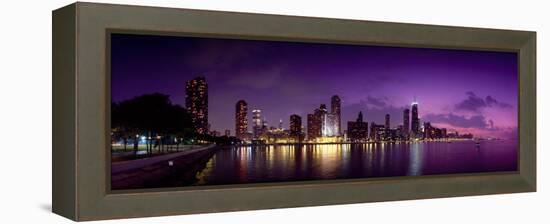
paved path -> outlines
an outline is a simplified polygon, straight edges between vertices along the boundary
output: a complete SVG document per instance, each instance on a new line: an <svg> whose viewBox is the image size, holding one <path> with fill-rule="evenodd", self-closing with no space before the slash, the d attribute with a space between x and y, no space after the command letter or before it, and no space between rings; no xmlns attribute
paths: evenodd
<svg viewBox="0 0 550 224"><path fill-rule="evenodd" d="M111 163L111 172L113 176L119 173L126 172L133 170L139 169L159 163L163 162L167 162L171 160L182 156L201 151L210 149L216 146L214 145L204 146L200 147L200 146L194 149L188 149L184 151L151 157L144 158L140 159L131 160L116 162Z"/></svg>

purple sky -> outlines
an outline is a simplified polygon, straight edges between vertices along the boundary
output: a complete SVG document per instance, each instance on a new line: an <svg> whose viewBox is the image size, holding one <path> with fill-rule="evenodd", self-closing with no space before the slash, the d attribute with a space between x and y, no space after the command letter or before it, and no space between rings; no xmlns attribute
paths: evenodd
<svg viewBox="0 0 550 224"><path fill-rule="evenodd" d="M430 122L437 127L443 127L463 133L470 132L481 137L517 138L517 53L389 47L303 43L138 35L112 34L112 100L116 102L143 94L157 92L170 95L172 102L184 106L186 81L200 75L205 76L209 85L209 120L214 130L222 131L228 129L234 134L235 103L242 98L248 102L250 118L252 109L261 109L270 126L277 126L280 118L287 128L290 114L299 114L305 124L307 115L324 102L330 108L330 97L336 93L342 100L342 128L346 129L348 121L355 120L359 110L363 112L366 121L382 124L386 113L390 113L392 127L402 123L402 110L410 105L415 96L419 104L419 114L422 122Z"/></svg>

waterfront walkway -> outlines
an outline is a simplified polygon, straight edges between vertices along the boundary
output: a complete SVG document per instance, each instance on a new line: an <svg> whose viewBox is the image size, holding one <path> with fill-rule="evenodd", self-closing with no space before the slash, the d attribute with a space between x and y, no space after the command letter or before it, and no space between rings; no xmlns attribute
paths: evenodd
<svg viewBox="0 0 550 224"><path fill-rule="evenodd" d="M162 180L175 169L181 170L183 176L192 176L196 170L197 164L201 163L208 159L214 154L216 147L215 145L208 145L179 152L172 153L139 159L114 162L111 165L111 185L112 189L127 189L154 186L158 184L162 184Z"/></svg>

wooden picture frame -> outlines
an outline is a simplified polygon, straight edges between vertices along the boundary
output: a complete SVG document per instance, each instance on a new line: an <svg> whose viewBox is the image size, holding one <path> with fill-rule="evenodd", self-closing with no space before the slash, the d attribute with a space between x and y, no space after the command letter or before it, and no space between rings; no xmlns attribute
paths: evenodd
<svg viewBox="0 0 550 224"><path fill-rule="evenodd" d="M91 220L260 209L434 198L536 191L536 32L363 21L196 10L86 3L79 2L53 11L53 212L73 220ZM136 190L110 191L108 169L109 171L110 88L108 52L109 33L114 30L123 30L131 33L173 35L191 35L203 37L223 37L329 43L358 44L431 48L483 50L517 52L519 57L519 109L519 172L509 172L358 179L291 182Z"/></svg>

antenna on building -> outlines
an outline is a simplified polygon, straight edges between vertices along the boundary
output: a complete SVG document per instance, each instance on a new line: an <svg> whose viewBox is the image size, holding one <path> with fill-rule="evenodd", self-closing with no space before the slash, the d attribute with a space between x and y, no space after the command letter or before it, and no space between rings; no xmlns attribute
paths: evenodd
<svg viewBox="0 0 550 224"><path fill-rule="evenodd" d="M411 105L417 105L418 103L416 97L416 95L413 96L413 101Z"/></svg>

